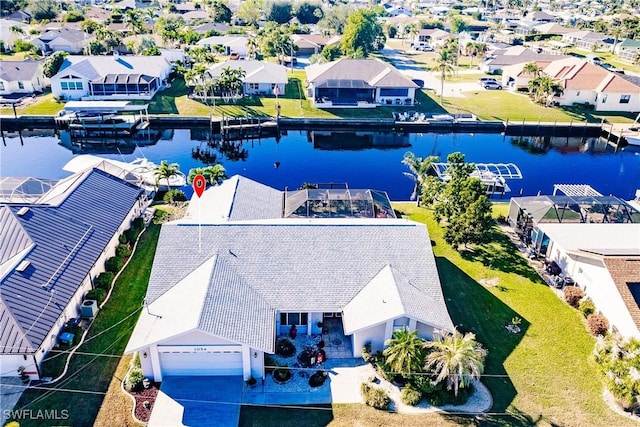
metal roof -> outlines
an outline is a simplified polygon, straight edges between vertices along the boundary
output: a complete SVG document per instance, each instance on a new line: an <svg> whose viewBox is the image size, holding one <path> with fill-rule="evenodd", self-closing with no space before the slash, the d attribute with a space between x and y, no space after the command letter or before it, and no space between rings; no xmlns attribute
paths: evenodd
<svg viewBox="0 0 640 427"><path fill-rule="evenodd" d="M141 189L126 183L100 170L94 169L84 173L78 184L69 188L65 199L57 206L31 204L27 213L21 216L17 215L22 206L11 205L2 207L10 211L35 245L25 258L32 264L23 272L10 271L0 283L0 353L27 353L36 351L60 316L62 312L130 211L143 193Z"/></svg>

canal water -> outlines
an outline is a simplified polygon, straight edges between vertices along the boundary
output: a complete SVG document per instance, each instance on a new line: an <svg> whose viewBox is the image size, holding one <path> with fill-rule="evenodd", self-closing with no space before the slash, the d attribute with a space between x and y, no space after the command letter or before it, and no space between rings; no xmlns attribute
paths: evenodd
<svg viewBox="0 0 640 427"><path fill-rule="evenodd" d="M372 188L387 191L392 200L409 200L414 183L403 174L408 170L400 161L409 150L419 156L437 155L445 162L448 154L458 151L464 153L467 161L482 163L515 163L520 169L524 179L507 181L512 190L504 198L521 195L552 194L554 184L589 184L605 195L612 194L625 199L633 198L640 185L640 150L630 147L615 151L599 138L564 138L514 137L497 134L460 134L303 131L289 131L277 138L232 142L210 141L207 128L155 130L117 149L106 147L83 148L71 143L67 134L58 135L52 130L36 130L4 135L0 151L0 176L49 178L56 179L70 175L61 169L73 156L82 153L94 154L123 161L130 161L143 156L156 163L164 160L177 163L186 175L191 168L218 161L225 167L229 175L240 174L278 189L296 189L304 182L319 183L348 183L350 188Z"/></svg>

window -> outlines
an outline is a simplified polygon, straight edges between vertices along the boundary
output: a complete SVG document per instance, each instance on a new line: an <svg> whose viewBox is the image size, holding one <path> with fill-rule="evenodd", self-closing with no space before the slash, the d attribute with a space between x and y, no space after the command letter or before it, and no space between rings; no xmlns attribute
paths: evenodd
<svg viewBox="0 0 640 427"><path fill-rule="evenodd" d="M628 104L630 101L631 95L621 95L620 102L618 103L624 104Z"/></svg>
<svg viewBox="0 0 640 427"><path fill-rule="evenodd" d="M83 83L81 82L76 82L75 85L75 89L78 90L83 90Z"/></svg>
<svg viewBox="0 0 640 427"><path fill-rule="evenodd" d="M67 90L69 89L68 84L67 82L60 82L61 88L63 90Z"/></svg>
<svg viewBox="0 0 640 427"><path fill-rule="evenodd" d="M24 88L24 83L23 81L19 81L18 84L19 89L24 89L25 87Z"/></svg>
<svg viewBox="0 0 640 427"><path fill-rule="evenodd" d="M392 96L407 97L408 95L408 89L404 88L381 88L380 91L380 96L386 97L388 96Z"/></svg>
<svg viewBox="0 0 640 427"><path fill-rule="evenodd" d="M280 321L281 325L301 325L306 326L308 322L308 313L280 313Z"/></svg>
<svg viewBox="0 0 640 427"><path fill-rule="evenodd" d="M251 90L258 90L259 88L259 83L248 83L248 88Z"/></svg>
<svg viewBox="0 0 640 427"><path fill-rule="evenodd" d="M0 90L3 91L5 90L4 82L0 82Z"/></svg>

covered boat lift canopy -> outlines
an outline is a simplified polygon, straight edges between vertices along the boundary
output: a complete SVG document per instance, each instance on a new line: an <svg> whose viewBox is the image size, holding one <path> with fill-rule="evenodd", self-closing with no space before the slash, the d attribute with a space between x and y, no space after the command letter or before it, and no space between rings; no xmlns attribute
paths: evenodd
<svg viewBox="0 0 640 427"><path fill-rule="evenodd" d="M523 179L522 174L518 166L512 163L470 163L476 168L472 171L471 176L480 179L483 184L487 187L487 193L492 194L509 192L510 188L506 183L505 179ZM449 181L451 177L448 171L451 164L446 162L436 162L431 164L429 174L434 175L443 182Z"/></svg>
<svg viewBox="0 0 640 427"><path fill-rule="evenodd" d="M107 113L130 112L146 111L148 108L148 104L132 104L131 101L70 101L65 104L64 110L70 112L99 113Z"/></svg>

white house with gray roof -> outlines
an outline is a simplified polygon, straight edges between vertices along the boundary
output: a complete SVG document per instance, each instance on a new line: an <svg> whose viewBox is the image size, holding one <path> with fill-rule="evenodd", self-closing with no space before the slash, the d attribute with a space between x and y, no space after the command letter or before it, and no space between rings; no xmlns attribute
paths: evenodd
<svg viewBox="0 0 640 427"><path fill-rule="evenodd" d="M168 60L162 56L70 56L66 57L57 74L51 78L51 89L54 97L70 100L151 100L156 92L165 86L172 67Z"/></svg>
<svg viewBox="0 0 640 427"><path fill-rule="evenodd" d="M307 94L313 101L316 108L374 108L380 105L413 105L415 101L415 91L419 86L406 77L390 64L378 59L350 59L346 58L323 64L314 64L306 67L308 84Z"/></svg>
<svg viewBox="0 0 640 427"><path fill-rule="evenodd" d="M91 40L95 39L95 36L88 34L81 30L70 28L59 28L46 31L45 33L34 38L31 41L35 46L44 52L51 52L62 51L74 54L78 54L83 52L84 48Z"/></svg>
<svg viewBox="0 0 640 427"><path fill-rule="evenodd" d="M426 225L396 218L384 193L370 190L331 189L280 191L236 175L219 186L208 189L201 198L194 197L186 218L162 226L143 310L126 349L126 353L139 352L144 375L158 381L170 375L232 375L265 378L264 356L275 352L275 340L295 325L299 334L322 334L318 323L327 318L341 319L346 339L351 341L354 357L359 357L364 344L370 341L373 351L381 350L395 329L406 327L431 340L435 329L453 331L453 324L447 311Z"/></svg>
<svg viewBox="0 0 640 427"><path fill-rule="evenodd" d="M233 69L240 69L244 71L245 75L243 79L243 93L246 95L259 95L272 94L275 88L278 87L279 93L284 94L286 85L288 80L286 67L276 64L254 60L241 60L243 61L232 60L212 65L208 70L209 76L214 79L220 78L223 69L229 67Z"/></svg>
<svg viewBox="0 0 640 427"><path fill-rule="evenodd" d="M49 79L44 76L43 71L43 60L25 60L21 61L0 61L0 95L8 95L16 93L31 94L37 92L42 92L49 84Z"/></svg>

